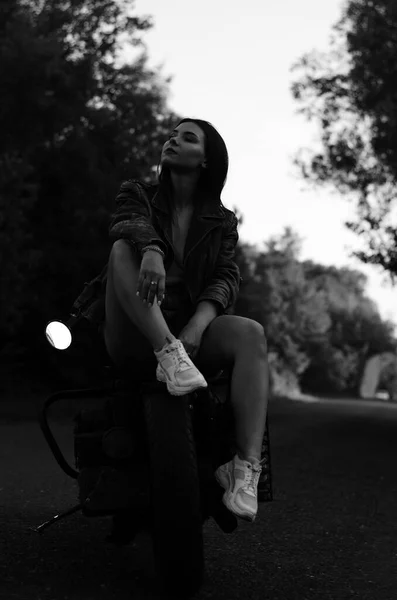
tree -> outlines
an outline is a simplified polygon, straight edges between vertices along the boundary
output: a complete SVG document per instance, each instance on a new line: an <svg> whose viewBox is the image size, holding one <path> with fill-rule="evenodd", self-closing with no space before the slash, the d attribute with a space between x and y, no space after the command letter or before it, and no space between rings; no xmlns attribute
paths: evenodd
<svg viewBox="0 0 397 600"><path fill-rule="evenodd" d="M150 18L134 16L133 3L125 0L54 0L48 3L37 0L6 0L0 6L0 75L2 82L0 93L0 271L1 338L4 352L10 353L25 343L43 338L43 327L48 318L64 314L86 280L96 275L106 262L109 251L107 229L115 195L122 180L128 178L151 179L167 134L178 117L167 108L168 80L157 70L149 69L142 35L152 26ZM118 54L122 37L137 48L137 56L131 64L120 64Z"/></svg>
<svg viewBox="0 0 397 600"><path fill-rule="evenodd" d="M254 251L253 247L247 247L248 275L246 283L242 287L236 307L236 312L258 321L264 326L270 350L274 352L298 375L308 366L309 360L305 346L307 342L325 334L330 324L323 299L320 294L313 293L313 288L306 282L303 266L299 261L300 239L289 227L282 234L271 238L266 242L264 251Z"/></svg>
<svg viewBox="0 0 397 600"><path fill-rule="evenodd" d="M356 391L364 360L377 352L394 351L396 347L393 325L381 318L376 306L365 294L366 277L360 272L345 268L329 267L312 262L299 260L301 239L288 227L281 235L270 238L265 244L263 250L242 243L237 254L237 259L243 278L242 285L236 307L236 313L256 320L264 326L270 352L277 357L271 368L292 378L309 392Z"/></svg>
<svg viewBox="0 0 397 600"><path fill-rule="evenodd" d="M302 114L319 125L321 134L320 149L298 153L296 164L306 180L317 185L327 184L352 197L356 203L357 219L346 225L361 237L365 244L364 249L353 253L363 262L382 266L394 282L397 271L397 223L396 218L397 164L397 4L394 0L349 0L338 23L333 28L329 53L314 52L303 56L293 67L296 78L292 85L292 93L300 108Z"/></svg>
<svg viewBox="0 0 397 600"><path fill-rule="evenodd" d="M342 391L356 392L363 367L366 359L374 354L396 350L393 324L387 321L383 321L375 304L365 293L366 277L360 271L317 264L307 260L303 265L306 279L312 284L317 293L321 293L326 302L326 312L331 322L326 336L309 344L307 351L310 358L310 365L301 378L301 385L313 392Z"/></svg>

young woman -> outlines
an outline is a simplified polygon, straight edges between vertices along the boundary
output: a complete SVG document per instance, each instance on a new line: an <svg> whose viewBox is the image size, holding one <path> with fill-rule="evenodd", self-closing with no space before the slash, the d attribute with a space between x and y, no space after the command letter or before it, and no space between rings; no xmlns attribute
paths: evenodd
<svg viewBox="0 0 397 600"><path fill-rule="evenodd" d="M210 123L196 119L183 119L163 146L157 185L148 185L138 181L128 181L122 185L116 200L117 209L112 218L110 233L113 243L108 265L106 292L106 313L103 331L107 351L116 365L126 372L131 372L133 365L145 364L156 370L157 379L166 383L169 393L178 396L208 385L204 377L226 368L232 372L231 400L236 424L237 453L233 460L217 469L215 476L225 490L223 500L228 509L241 518L254 521L257 511L257 488L261 467L261 448L265 425L268 394L267 346L263 328L257 321L229 314L237 297L240 281L239 270L233 259L238 236L236 215L222 205L220 197L228 171L228 153L223 139Z"/></svg>

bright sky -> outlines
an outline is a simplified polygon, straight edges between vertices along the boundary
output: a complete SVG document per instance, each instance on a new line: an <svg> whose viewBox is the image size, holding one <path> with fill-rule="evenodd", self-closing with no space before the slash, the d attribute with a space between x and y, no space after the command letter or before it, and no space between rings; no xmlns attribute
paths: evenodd
<svg viewBox="0 0 397 600"><path fill-rule="evenodd" d="M173 76L169 106L179 114L209 120L223 136L228 148L230 162L228 178L222 197L224 204L230 208L237 207L244 214L244 223L239 229L241 240L259 245L271 236L280 234L285 226L290 225L303 239L302 259L309 258L324 264L344 265L361 270L369 277L368 293L377 303L382 316L397 323L396 290L383 283L385 277L379 271L350 258L348 248L358 248L358 238L344 227L344 221L354 216L353 208L346 199L325 190L309 191L294 173L292 157L301 146L311 146L316 138L316 130L295 112L297 107L290 93L291 75L290 68L302 54L313 49L326 49L332 26L341 16L342 0L284 0L280 3L261 0L201 0L197 2L182 0L135 0L135 8L139 15L152 15L155 27L144 36L152 66L163 64L163 74Z"/></svg>

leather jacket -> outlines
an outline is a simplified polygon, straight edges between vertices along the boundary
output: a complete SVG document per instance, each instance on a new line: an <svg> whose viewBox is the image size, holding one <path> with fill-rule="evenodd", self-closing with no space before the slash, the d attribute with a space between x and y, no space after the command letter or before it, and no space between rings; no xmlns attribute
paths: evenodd
<svg viewBox="0 0 397 600"><path fill-rule="evenodd" d="M195 305L204 300L212 301L218 306L218 314L232 312L238 293L241 279L239 269L234 260L235 248L238 240L237 221L235 214L220 203L216 206L204 202L198 204L193 215L186 242L183 265L186 285L191 301ZM158 184L149 184L136 180L128 180L122 184L116 199L116 210L112 216L109 229L110 240L114 243L117 239L125 239L139 254L146 245L157 244L165 253L164 264L166 272L173 260L171 218L165 198L160 194ZM106 291L107 264L100 274L90 282L86 283L86 287L73 304L72 314L81 314L98 325L104 318L104 299Z"/></svg>

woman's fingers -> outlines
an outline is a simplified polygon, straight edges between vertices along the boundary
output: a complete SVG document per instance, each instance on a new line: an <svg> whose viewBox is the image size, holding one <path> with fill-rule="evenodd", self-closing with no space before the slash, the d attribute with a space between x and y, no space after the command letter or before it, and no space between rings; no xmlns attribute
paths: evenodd
<svg viewBox="0 0 397 600"><path fill-rule="evenodd" d="M165 279L164 277L160 277L158 282L157 291L157 299L159 306L163 302L165 291Z"/></svg>
<svg viewBox="0 0 397 600"><path fill-rule="evenodd" d="M155 297L157 293L158 284L157 280L150 280L149 285L147 299L149 306L152 306L154 302Z"/></svg>
<svg viewBox="0 0 397 600"><path fill-rule="evenodd" d="M152 306L155 300L156 296L160 304L163 299L165 290L165 271L163 262L161 256L156 252L151 252L149 251L144 253L141 263L141 267L138 280L137 295L140 296L141 300L151 306Z"/></svg>
<svg viewBox="0 0 397 600"><path fill-rule="evenodd" d="M141 281L138 285L138 294L142 301L150 306L154 305L156 294L158 298L159 293L158 291L159 285L157 280L151 276L146 274L146 276ZM165 290L164 289L164 283L161 289ZM164 290L163 295L164 297Z"/></svg>
<svg viewBox="0 0 397 600"><path fill-rule="evenodd" d="M143 299L143 284L145 280L145 275L141 270L139 274L137 286L137 290L136 295Z"/></svg>
<svg viewBox="0 0 397 600"><path fill-rule="evenodd" d="M151 306L154 304L156 296L159 304L163 301L165 293L165 277L161 275L150 274L145 271L141 271L139 275L137 287L137 294L143 302Z"/></svg>
<svg viewBox="0 0 397 600"><path fill-rule="evenodd" d="M140 294L141 299L144 303L148 302L148 298L150 287L150 278L147 276L146 276L141 287L142 291Z"/></svg>

